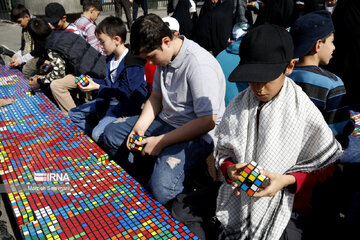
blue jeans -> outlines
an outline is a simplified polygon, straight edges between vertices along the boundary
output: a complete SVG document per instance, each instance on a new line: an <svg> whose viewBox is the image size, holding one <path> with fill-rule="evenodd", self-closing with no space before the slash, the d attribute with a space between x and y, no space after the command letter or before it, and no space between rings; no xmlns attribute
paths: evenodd
<svg viewBox="0 0 360 240"><path fill-rule="evenodd" d="M122 122L115 122L108 125L105 129L103 138L104 148L110 155L116 161L131 175L136 179L144 179L144 176L150 176L147 180L148 187L151 192L158 201L163 204L174 198L180 193L184 192L184 180L194 174L194 169L200 165L205 163L205 160L213 150L213 145L206 142L200 138L185 142L181 142L165 147L160 154L160 155L154 158L149 157L145 158L141 156L138 152L129 151L126 146L126 142L128 135L131 131L137 120L138 116L128 118ZM174 130L175 128L161 120L160 118L156 118L152 123L145 133L145 136L157 136Z"/></svg>
<svg viewBox="0 0 360 240"><path fill-rule="evenodd" d="M95 142L98 142L100 138L103 133L106 126L110 123L116 120L117 118L112 112L116 105L109 105L108 108L104 114L101 114L99 123L93 128L90 125L86 120L86 117L92 114L100 112L98 108L99 108L99 104L98 104L97 100L93 100L71 109L68 114L71 120L84 131L87 135L92 137ZM105 108L106 106L101 105Z"/></svg>

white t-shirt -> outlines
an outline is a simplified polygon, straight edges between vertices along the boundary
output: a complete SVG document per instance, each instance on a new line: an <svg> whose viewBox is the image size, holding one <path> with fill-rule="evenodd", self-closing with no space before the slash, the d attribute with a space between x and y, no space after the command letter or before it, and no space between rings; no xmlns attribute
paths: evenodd
<svg viewBox="0 0 360 240"><path fill-rule="evenodd" d="M124 58L128 52L128 48L127 50L126 48L118 60L117 61L114 55L112 59L110 62L110 78L112 82L113 84L117 79L116 80L117 72L118 68L121 62ZM117 105L119 102L114 96L110 102L110 105Z"/></svg>

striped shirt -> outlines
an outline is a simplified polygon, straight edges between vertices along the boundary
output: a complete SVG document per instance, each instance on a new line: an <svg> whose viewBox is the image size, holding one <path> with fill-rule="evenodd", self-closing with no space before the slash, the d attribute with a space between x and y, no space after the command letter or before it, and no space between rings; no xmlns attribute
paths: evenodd
<svg viewBox="0 0 360 240"><path fill-rule="evenodd" d="M337 76L317 66L295 66L293 72L289 77L295 81L309 97L322 113L325 120L333 132L338 141L339 141L345 149L348 144L348 137L354 129L354 123L350 116L345 87L343 81Z"/></svg>
<svg viewBox="0 0 360 240"><path fill-rule="evenodd" d="M100 42L97 37L95 33L96 26L94 22L90 19L83 15L81 15L81 17L77 19L74 23L77 28L82 32L82 34L87 42L98 51L102 53L102 48L101 50Z"/></svg>

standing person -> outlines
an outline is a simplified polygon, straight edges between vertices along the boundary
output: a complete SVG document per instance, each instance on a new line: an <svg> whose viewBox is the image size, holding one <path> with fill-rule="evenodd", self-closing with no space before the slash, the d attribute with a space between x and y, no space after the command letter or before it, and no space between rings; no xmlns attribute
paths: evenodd
<svg viewBox="0 0 360 240"><path fill-rule="evenodd" d="M356 76L358 76L358 69L360 65L360 28L359 30L360 22L360 1L354 0L339 0L332 15L335 31L334 43L336 48L333 54L333 58L330 62L327 68L332 72L340 77L343 81L349 97L349 101L350 109L357 111L360 111L360 98L358 90L360 89L360 82Z"/></svg>
<svg viewBox="0 0 360 240"><path fill-rule="evenodd" d="M204 4L200 12L199 19L195 28L195 41L201 46L212 53L215 56L227 47L228 41L231 37L232 28L233 24L233 0L225 0L221 1L213 0L207 0Z"/></svg>
<svg viewBox="0 0 360 240"><path fill-rule="evenodd" d="M221 122L216 130L216 134L219 140L215 152L216 164L222 171L226 180L220 188L217 203L217 217L221 224L220 239L280 239L289 221L292 211L294 195L289 189L296 183L296 177L289 173L296 172L308 172L320 169L335 161L342 153L342 149L324 120L320 112L303 91L287 75L291 74L296 60L292 60L293 52L293 45L291 36L285 29L275 25L264 24L250 30L243 38L239 49L240 63L230 75L230 81L249 82L250 87L236 96L228 106ZM242 191L235 182L241 180L240 173L251 160L255 162L265 169L259 172L267 177L269 181L251 196Z"/></svg>
<svg viewBox="0 0 360 240"><path fill-rule="evenodd" d="M77 28L81 31L83 36L88 43L98 51L102 53L102 48L101 50L100 42L95 33L96 26L95 22L97 19L102 10L102 4L100 0L84 0L82 6L83 4L83 12L81 16L74 23Z"/></svg>
<svg viewBox="0 0 360 240"><path fill-rule="evenodd" d="M188 38L192 39L192 36L191 36L193 29L193 23L191 19L190 12L191 5L189 0L179 0L179 1L176 7L172 16L174 18L179 22L180 29L180 33Z"/></svg>
<svg viewBox="0 0 360 240"><path fill-rule="evenodd" d="M121 19L122 17L122 8L124 8L125 13L127 22L128 30L130 31L131 26L133 21L131 16L130 9L132 1L130 0L114 0L115 10L115 16Z"/></svg>
<svg viewBox="0 0 360 240"><path fill-rule="evenodd" d="M96 33L100 40L104 53L107 55L106 80L88 77L89 85L85 87L80 86L81 91L89 91L98 90L98 95L96 99L69 110L69 116L74 123L84 130L87 135L92 137L96 143L100 140L106 125L114 121L119 117L133 116L139 114L142 106L147 96L146 83L144 76L144 70L145 60L137 56L132 55L129 50L125 45L126 37L126 27L122 20L116 17L111 16L106 18L100 23L96 29ZM92 128L86 119L91 114L95 114L99 115L100 120L96 127Z"/></svg>
<svg viewBox="0 0 360 240"><path fill-rule="evenodd" d="M11 57L12 66L18 67L22 67L22 71L24 75L28 78L33 75L39 66L38 62L44 47L44 42L36 42L30 35L28 31L28 24L31 19L35 17L30 14L28 9L22 4L17 4L11 11L11 17L12 21L16 22L22 28L21 35L21 46L20 50L16 53L6 48L6 46L1 46L0 52L2 51Z"/></svg>
<svg viewBox="0 0 360 240"><path fill-rule="evenodd" d="M150 63L158 65L155 72L152 92L145 104L140 116L131 117L122 122L115 122L108 125L104 132L104 148L126 171L147 186L158 201L163 204L167 204L180 193L187 191L185 181L192 183L191 179L196 175L202 174L199 169L206 166L205 160L213 150L213 146L216 141L213 136L213 129L221 119L224 109L225 79L220 66L215 58L197 44L183 36L174 37L171 31L158 15L152 14L139 17L133 24L130 41L132 51L146 59ZM139 144L145 146L140 155L136 152L130 152L128 146L129 138L134 134L146 137Z"/></svg>
<svg viewBox="0 0 360 240"><path fill-rule="evenodd" d="M133 0L132 9L133 7L133 20L135 21L137 17L139 5L140 5L143 11L143 15L147 15L148 13L148 1L146 0Z"/></svg>
<svg viewBox="0 0 360 240"><path fill-rule="evenodd" d="M330 12L330 13L334 13L333 12L336 6L337 0L325 0L324 3L324 9Z"/></svg>

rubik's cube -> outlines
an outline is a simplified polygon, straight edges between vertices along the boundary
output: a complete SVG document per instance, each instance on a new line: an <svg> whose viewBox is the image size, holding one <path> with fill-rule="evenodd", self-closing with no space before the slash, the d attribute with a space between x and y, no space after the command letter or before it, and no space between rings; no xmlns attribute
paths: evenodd
<svg viewBox="0 0 360 240"><path fill-rule="evenodd" d="M12 59L10 59L9 66L11 67L15 67L15 61Z"/></svg>
<svg viewBox="0 0 360 240"><path fill-rule="evenodd" d="M75 80L76 84L80 86L84 87L88 86L89 82L87 78L87 77L82 74L77 78Z"/></svg>
<svg viewBox="0 0 360 240"><path fill-rule="evenodd" d="M34 78L37 79L39 78L39 75L35 75ZM32 79L31 80L30 78L29 83L32 83Z"/></svg>
<svg viewBox="0 0 360 240"><path fill-rule="evenodd" d="M243 190L251 196L256 192L261 185L267 178L267 177L261 174L260 173L260 169L261 169L256 162L253 161L248 164L240 174L240 180L236 181L236 184Z"/></svg>
<svg viewBox="0 0 360 240"><path fill-rule="evenodd" d="M142 141L144 138L143 136L139 136L134 134L130 137L129 142L129 147L133 150L141 151L143 150L143 146L142 145L138 145L134 142L138 141Z"/></svg>

